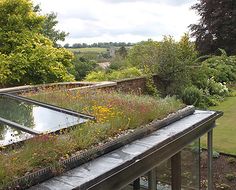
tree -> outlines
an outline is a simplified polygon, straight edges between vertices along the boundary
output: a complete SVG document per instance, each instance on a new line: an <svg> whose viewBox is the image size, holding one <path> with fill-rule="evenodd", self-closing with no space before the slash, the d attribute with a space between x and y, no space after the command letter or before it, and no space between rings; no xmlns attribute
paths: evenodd
<svg viewBox="0 0 236 190"><path fill-rule="evenodd" d="M45 18L44 16L37 15L33 10L33 6L31 2L27 0L1 0L0 3L0 52L3 53L8 54L15 51L19 45L26 43L34 37L34 34L37 34L42 27L42 24Z"/></svg>
<svg viewBox="0 0 236 190"><path fill-rule="evenodd" d="M64 46L64 48L70 48L70 44L68 43L67 42Z"/></svg>
<svg viewBox="0 0 236 190"><path fill-rule="evenodd" d="M199 3L196 4L191 8L196 10L201 17L199 23L190 25L190 28L192 32L192 36L196 38L196 46L199 51L201 55L212 54L216 54L218 48L224 49L228 55L236 54L236 0L199 0Z"/></svg>
<svg viewBox="0 0 236 190"><path fill-rule="evenodd" d="M72 53L62 48L57 48L53 47L53 42L41 32L43 28L45 20L48 17L38 14L38 13L30 0L0 0L0 7L0 62L1 64L0 69L1 73L0 78L0 86L31 84L65 81L73 80L73 76L68 73L68 71L72 65L71 61L73 57Z"/></svg>
<svg viewBox="0 0 236 190"><path fill-rule="evenodd" d="M127 49L123 46L122 46L115 52L119 55L117 56L121 56L122 58L126 58L127 54L128 54Z"/></svg>
<svg viewBox="0 0 236 190"><path fill-rule="evenodd" d="M49 38L53 43L55 47L60 46L56 43L59 41L64 41L66 36L69 34L63 31L57 30L56 31L55 27L58 23L57 19L56 21L57 16L56 14L52 12L52 13L46 15L44 20L43 22L42 29L41 33L45 36Z"/></svg>
<svg viewBox="0 0 236 190"><path fill-rule="evenodd" d="M72 72L73 72L76 80L79 81L83 80L86 76L89 73L95 69L97 65L95 61L86 59L87 58L80 57L77 55L76 55L73 61L74 67L74 68Z"/></svg>
<svg viewBox="0 0 236 190"><path fill-rule="evenodd" d="M144 73L154 73L156 70L157 65L159 57L159 43L151 40L149 40L147 41L141 42L137 44L132 48L129 51L127 58L129 63L134 66L138 68L143 70Z"/></svg>
<svg viewBox="0 0 236 190"><path fill-rule="evenodd" d="M159 51L159 58L157 64L157 73L160 78L162 82L162 86L164 87L163 92L164 95L180 95L183 88L187 86L190 82L189 67L192 63L190 61L189 57L192 57L192 55L184 56L184 54L186 51L186 47L189 47L189 45L185 45L190 43L191 42L186 43L188 42L183 43L185 36L181 39L179 43L175 41L172 37L169 37L165 36L163 40L160 44Z"/></svg>

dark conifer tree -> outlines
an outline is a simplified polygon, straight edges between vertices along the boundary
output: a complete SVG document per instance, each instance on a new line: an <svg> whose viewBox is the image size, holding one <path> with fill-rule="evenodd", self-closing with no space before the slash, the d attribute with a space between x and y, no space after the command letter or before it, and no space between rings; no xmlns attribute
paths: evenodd
<svg viewBox="0 0 236 190"><path fill-rule="evenodd" d="M192 32L192 36L196 38L196 46L201 55L212 54L217 54L217 50L220 48L225 50L229 55L236 54L236 0L198 0L200 1L191 8L195 9L201 17L199 23L190 25L190 28Z"/></svg>

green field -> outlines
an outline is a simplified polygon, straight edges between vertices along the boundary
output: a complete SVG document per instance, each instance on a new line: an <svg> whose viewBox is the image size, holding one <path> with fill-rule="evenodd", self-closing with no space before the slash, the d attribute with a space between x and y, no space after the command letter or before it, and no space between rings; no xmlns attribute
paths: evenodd
<svg viewBox="0 0 236 190"><path fill-rule="evenodd" d="M232 96L234 97L229 97L223 102L220 105L209 108L212 110L219 110L224 112L224 115L219 119L216 121L217 126L214 130L213 135L213 145L215 150L221 152L228 153L236 155L236 96ZM201 143L203 147L206 147L206 138L205 136L201 139Z"/></svg>
<svg viewBox="0 0 236 190"><path fill-rule="evenodd" d="M107 48L69 48L69 50L71 50L73 52L78 53L76 52L86 53L86 52L90 53L91 52L102 53L107 51Z"/></svg>

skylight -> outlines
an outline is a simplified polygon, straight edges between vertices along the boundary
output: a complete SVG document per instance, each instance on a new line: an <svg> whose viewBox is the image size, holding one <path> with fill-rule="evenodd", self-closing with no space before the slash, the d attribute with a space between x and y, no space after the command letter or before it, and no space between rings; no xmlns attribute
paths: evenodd
<svg viewBox="0 0 236 190"><path fill-rule="evenodd" d="M90 119L95 119L91 116L69 110L46 104L26 98L9 94L0 94L0 146L8 145L9 144L31 138L35 135L43 134L53 132L86 122Z"/></svg>

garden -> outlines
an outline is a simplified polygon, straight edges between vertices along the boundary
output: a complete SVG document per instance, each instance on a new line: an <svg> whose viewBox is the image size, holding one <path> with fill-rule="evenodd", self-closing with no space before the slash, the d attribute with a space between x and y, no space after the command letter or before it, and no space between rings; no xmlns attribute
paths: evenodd
<svg viewBox="0 0 236 190"><path fill-rule="evenodd" d="M96 116L96 121L90 121L68 130L63 130L55 134L43 134L28 140L22 144L5 147L1 147L0 162L0 184L2 188L20 177L29 175L31 173L47 167L52 167L54 173L59 173L63 171L63 167L57 164L71 157L82 154L93 147L97 148L106 142L110 142L119 137L134 132L136 128L143 127L147 124L155 120L165 118L170 114L186 106L174 97L167 97L163 99L147 96L140 96L129 94L125 94L117 92L93 91L89 90L69 91L65 90L52 92L52 89L49 90L36 93L28 93L24 95L33 99L92 115Z"/></svg>
<svg viewBox="0 0 236 190"><path fill-rule="evenodd" d="M53 168L54 172L61 172L64 168L57 164L75 155L84 153L89 149L111 141L123 135L131 133L136 129L158 119L163 119L168 115L190 104L200 109L220 110L224 112L224 116L216 122L218 126L214 131L215 160L214 165L216 173L215 178L218 189L232 189L236 183L236 176L232 168L235 169L235 161L234 156L223 155L216 151L236 155L235 146L235 116L236 112L235 108L236 100L235 92L236 72L235 32L232 28L235 22L235 9L232 5L232 1L224 2L226 6L222 6L220 1L213 1L209 7L207 1L202 0L192 7L202 16L198 23L190 26L191 34L185 33L178 42L172 36L165 36L161 41L147 40L135 44L125 43L95 43L89 47L85 44L76 44L71 47L61 48L57 41L65 41L66 33L56 29L57 19L54 13L44 15L38 5L34 6L31 0L2 0L0 4L0 88L22 85L52 83L70 81L113 81L126 78L141 77L146 77L146 84L147 94L140 96L118 92L88 91L84 90L74 91L41 91L37 93L28 93L24 95L33 99L65 108L95 116L97 121L91 121L68 130L63 130L56 134L44 134L29 140L19 146L1 147L0 154L0 185L3 186L20 177L49 166ZM202 163L203 174L202 185L205 189L206 167L206 158L203 150ZM106 69L99 67L98 62L103 60L109 60L110 64ZM112 44L115 48L114 56L110 56L108 50ZM214 15L221 15L212 18L212 5L214 9ZM202 146L206 147L205 138L203 138ZM197 41L193 42L191 37L195 37ZM155 76L159 79L154 81ZM212 23L209 28L208 23Z"/></svg>

